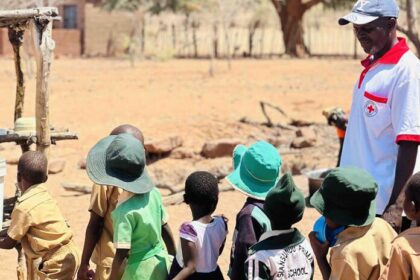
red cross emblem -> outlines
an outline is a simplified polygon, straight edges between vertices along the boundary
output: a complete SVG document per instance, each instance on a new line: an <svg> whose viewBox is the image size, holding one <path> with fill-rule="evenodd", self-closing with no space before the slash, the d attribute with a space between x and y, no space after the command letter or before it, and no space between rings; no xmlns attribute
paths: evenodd
<svg viewBox="0 0 420 280"><path fill-rule="evenodd" d="M365 113L368 117L372 117L376 115L378 111L377 105L372 101L368 100L365 104L364 109L365 107Z"/></svg>

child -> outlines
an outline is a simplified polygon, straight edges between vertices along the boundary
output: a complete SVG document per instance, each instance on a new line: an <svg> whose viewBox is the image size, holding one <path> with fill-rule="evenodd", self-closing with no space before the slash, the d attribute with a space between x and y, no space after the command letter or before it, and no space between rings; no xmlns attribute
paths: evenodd
<svg viewBox="0 0 420 280"><path fill-rule="evenodd" d="M142 143L131 135L123 133L118 135L111 135L98 142L90 151L87 158L87 174L95 184L114 186L125 190L119 198L119 204L112 213L114 236L114 242L116 253L112 264L110 280L122 279L127 280L131 279L140 280L152 279L157 280L166 280L168 273L168 257L162 237L162 227L167 221L166 213L163 207L160 194L152 182L145 167L145 151ZM123 264L127 257L127 265Z"/></svg>
<svg viewBox="0 0 420 280"><path fill-rule="evenodd" d="M47 159L41 152L29 151L21 156L18 163L18 169L17 178L18 186L22 193L22 196L18 198L17 203L11 215L11 223L7 233L7 237L0 239L0 248L5 249L10 249L15 247L20 240L28 262L28 270L32 272L32 264L34 259L42 258L39 268L35 268L36 276L42 280L46 279L69 280L74 279L80 263L80 257L77 249L73 242L73 235L61 213L55 201L48 192L46 184L47 178ZM32 280L32 275L28 278Z"/></svg>
<svg viewBox="0 0 420 280"><path fill-rule="evenodd" d="M363 169L350 168L337 168L331 171L324 180L319 190L315 192L310 201L312 206L325 217L326 224L330 232L334 232L335 236L327 238L331 241L322 243L318 240L315 232L311 232L309 236L319 267L324 279L333 279L354 280L358 279L377 280L383 271L387 262L392 240L396 237L396 233L388 223L380 218L376 218L376 209L375 200L377 192L377 185L373 178ZM327 261L327 255L330 248L330 262Z"/></svg>
<svg viewBox="0 0 420 280"><path fill-rule="evenodd" d="M218 180L211 174L207 172L194 172L186 179L184 200L190 207L194 221L185 223L180 227L181 248L178 252L177 256L172 265L170 273L169 279L180 280L186 279L191 280L220 280L224 279L219 267L217 264L217 260L223 249L227 233L227 222L223 217L210 215L215 211L218 201Z"/></svg>
<svg viewBox="0 0 420 280"><path fill-rule="evenodd" d="M385 270L380 279L382 280L405 279L420 279L420 218L420 172L412 176L407 184L405 193L404 210L409 219L416 222L417 227L409 229L400 234L393 242L389 261Z"/></svg>
<svg viewBox="0 0 420 280"><path fill-rule="evenodd" d="M228 182L236 189L243 193L248 197L244 205L236 217L236 224L232 244L230 264L228 275L233 280L241 280L245 279L244 271L245 267L245 262L248 256L248 249L257 242L264 232L271 230L271 225L269 220L263 211L263 203L268 192L275 186L278 181L281 167L281 158L276 148L270 144L264 141L260 141L247 148L242 145L236 147L233 154L233 162L235 169L227 178Z"/></svg>
<svg viewBox="0 0 420 280"><path fill-rule="evenodd" d="M267 280L294 279L308 280L313 278L314 268L314 257L311 246L299 230L290 226L302 220L305 207L305 200L303 195L296 187L290 174L285 174L274 189L269 192L264 203L264 210L271 222L272 231L268 231L261 236L259 242L251 247L247 261L246 278L250 280L256 279Z"/></svg>
<svg viewBox="0 0 420 280"><path fill-rule="evenodd" d="M116 207L119 197L123 191L121 188L110 186L94 184L92 188L91 200L89 208L90 214L90 219L86 231L81 264L78 274L78 280L85 280L92 279L93 274L96 280L109 280L112 263L115 253L115 249L113 243L113 232L111 214ZM112 130L110 135L118 135L123 133L127 133L133 136L143 144L144 140L142 132L137 128L128 124L117 126ZM167 224L162 226L162 232L167 244L174 244L170 230ZM91 258L96 265L96 270L94 274L90 269L89 262ZM174 245L167 249L174 255Z"/></svg>

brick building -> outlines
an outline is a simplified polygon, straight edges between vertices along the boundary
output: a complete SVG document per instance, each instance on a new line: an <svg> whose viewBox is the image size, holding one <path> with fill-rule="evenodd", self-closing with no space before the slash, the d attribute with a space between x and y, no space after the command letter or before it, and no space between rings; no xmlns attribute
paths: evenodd
<svg viewBox="0 0 420 280"><path fill-rule="evenodd" d="M53 38L56 43L56 47L54 53L59 56L63 55L66 56L79 56L84 53L85 31L85 10L86 0L63 0L61 4L57 6L61 20L58 20L53 23ZM8 39L7 28L0 28L0 55L10 56L14 53ZM30 32L31 31L27 30L24 38L25 42L26 51L31 52Z"/></svg>

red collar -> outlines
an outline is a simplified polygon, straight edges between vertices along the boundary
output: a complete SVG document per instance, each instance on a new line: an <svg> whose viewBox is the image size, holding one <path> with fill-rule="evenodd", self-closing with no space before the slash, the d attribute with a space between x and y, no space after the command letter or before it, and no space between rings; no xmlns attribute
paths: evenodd
<svg viewBox="0 0 420 280"><path fill-rule="evenodd" d="M403 55L408 51L409 51L409 48L407 44L406 39L398 37L398 43L394 46L377 61L376 60L377 63L386 64L397 64ZM367 58L361 61L362 67L363 65L366 69L367 68L372 65L371 64L371 56L370 54Z"/></svg>

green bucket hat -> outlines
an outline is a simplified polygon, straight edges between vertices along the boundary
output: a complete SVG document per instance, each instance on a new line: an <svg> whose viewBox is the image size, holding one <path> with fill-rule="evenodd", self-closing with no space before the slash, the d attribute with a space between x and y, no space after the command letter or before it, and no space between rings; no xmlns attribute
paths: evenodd
<svg viewBox="0 0 420 280"><path fill-rule="evenodd" d="M264 203L264 210L267 216L271 221L273 229L285 229L298 222L302 219L305 208L305 198L301 191L296 187L291 174L284 174L275 187L268 193Z"/></svg>
<svg viewBox="0 0 420 280"><path fill-rule="evenodd" d="M235 168L233 172L227 176L228 182L236 189L250 197L261 200L264 200L268 192L275 186L279 179L280 171L282 160L276 148L270 144L264 141L259 141L248 148L241 146L235 148L233 158Z"/></svg>
<svg viewBox="0 0 420 280"><path fill-rule="evenodd" d="M340 225L360 227L368 225L372 223L376 215L376 207L375 200L377 192L377 184L373 178L365 171L361 169L350 167L341 167L332 170L324 180L319 190L314 193L310 200L311 205L316 209L324 216L330 219L334 222Z"/></svg>
<svg viewBox="0 0 420 280"><path fill-rule="evenodd" d="M87 157L87 173L90 179L94 182L101 185L108 185L115 186L130 192L138 194L146 193L152 190L154 185L145 167L146 166L145 151L143 144L130 134L125 133L123 134L109 136L99 141L90 151Z"/></svg>

